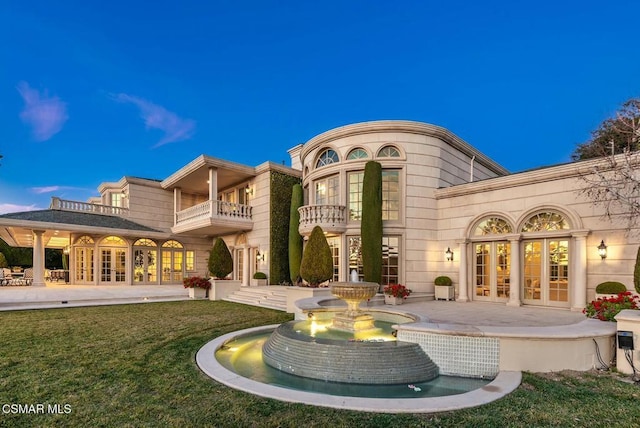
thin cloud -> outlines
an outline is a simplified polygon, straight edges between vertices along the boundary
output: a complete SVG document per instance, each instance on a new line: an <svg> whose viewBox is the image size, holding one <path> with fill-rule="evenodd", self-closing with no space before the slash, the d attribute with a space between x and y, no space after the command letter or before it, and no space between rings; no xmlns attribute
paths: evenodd
<svg viewBox="0 0 640 428"><path fill-rule="evenodd" d="M39 142L46 141L62 130L64 124L68 118L66 104L57 97L49 97L46 90L41 93L37 90L30 87L28 83L22 81L17 85L17 89L26 105L20 114L21 120L26 124L31 127L33 139Z"/></svg>
<svg viewBox="0 0 640 428"><path fill-rule="evenodd" d="M170 143L186 140L191 138L195 132L196 122L191 119L184 119L169 111L163 107L141 98L122 93L112 96L116 101L120 102L133 104L139 108L141 118L144 119L147 129L158 129L164 132L164 136L159 142L154 145L154 148Z"/></svg>
<svg viewBox="0 0 640 428"><path fill-rule="evenodd" d="M51 193L54 192L66 189L69 189L69 187L57 186L46 186L44 187L33 187L32 186L31 191L37 194Z"/></svg>
<svg viewBox="0 0 640 428"><path fill-rule="evenodd" d="M3 214L18 212L32 211L41 209L34 205L26 205L6 204L0 204L0 215Z"/></svg>

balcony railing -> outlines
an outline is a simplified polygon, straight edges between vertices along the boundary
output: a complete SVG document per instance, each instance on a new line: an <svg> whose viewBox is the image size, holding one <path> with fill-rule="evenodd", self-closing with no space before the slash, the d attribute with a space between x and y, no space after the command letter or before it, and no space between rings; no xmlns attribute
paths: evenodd
<svg viewBox="0 0 640 428"><path fill-rule="evenodd" d="M65 200L53 196L51 202L49 209L56 210L78 212L90 213L113 216L128 216L129 213L129 209L121 207L97 204L77 201Z"/></svg>
<svg viewBox="0 0 640 428"><path fill-rule="evenodd" d="M323 231L333 233L341 233L345 231L347 226L346 211L346 207L341 205L311 205L299 207L300 218L299 229L300 233L305 235L309 234L315 225L322 227Z"/></svg>
<svg viewBox="0 0 640 428"><path fill-rule="evenodd" d="M200 220L212 219L229 220L237 220L252 221L252 206L214 200L210 200L180 211L176 213L176 218L175 222L176 226Z"/></svg>

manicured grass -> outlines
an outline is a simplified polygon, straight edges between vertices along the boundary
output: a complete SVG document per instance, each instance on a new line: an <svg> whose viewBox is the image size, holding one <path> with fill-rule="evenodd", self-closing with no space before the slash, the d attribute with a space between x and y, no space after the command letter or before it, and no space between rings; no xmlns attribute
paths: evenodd
<svg viewBox="0 0 640 428"><path fill-rule="evenodd" d="M279 312L225 302L189 301L183 302L12 312L0 313L0 426L68 426L91 427L157 426L178 427L207 426L242 427L335 427L490 426L539 427L544 426L625 427L636 426L640 420L640 388L609 375L564 373L547 376L524 374L523 384L506 398L482 407L434 415L401 415L362 413L286 403L257 397L222 386L201 373L195 363L195 354L199 348L214 337L239 329L287 321L292 317ZM70 414L5 414L3 404L41 404L70 405Z"/></svg>

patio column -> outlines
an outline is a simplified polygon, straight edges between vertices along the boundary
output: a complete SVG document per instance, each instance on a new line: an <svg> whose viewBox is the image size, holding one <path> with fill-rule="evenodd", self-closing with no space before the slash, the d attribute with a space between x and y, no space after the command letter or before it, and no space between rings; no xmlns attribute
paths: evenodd
<svg viewBox="0 0 640 428"><path fill-rule="evenodd" d="M243 282L241 285L245 286L249 286L251 284L250 277L250 253L249 248L250 247L246 246L242 249L243 253L243 272L242 276L243 278Z"/></svg>
<svg viewBox="0 0 640 428"><path fill-rule="evenodd" d="M506 306L522 306L520 295L520 283L521 271L520 262L521 258L520 249L520 235L508 237L510 244L511 251L509 285L510 283L509 292L509 299Z"/></svg>
<svg viewBox="0 0 640 428"><path fill-rule="evenodd" d="M33 279L32 286L37 287L44 287L45 285L44 277L45 255L43 239L43 235L45 231L41 230L31 230L34 236L33 253Z"/></svg>
<svg viewBox="0 0 640 428"><path fill-rule="evenodd" d="M216 201L217 199L217 187L218 189L217 182L217 168L209 168L208 172L209 176L208 178L209 190L209 200L212 201Z"/></svg>
<svg viewBox="0 0 640 428"><path fill-rule="evenodd" d="M469 302L468 291L468 287L467 280L468 276L467 271L468 267L467 256L467 242L468 241L464 240L459 243L459 252L460 256L459 269L459 287L458 296L456 301L461 302Z"/></svg>
<svg viewBox="0 0 640 428"><path fill-rule="evenodd" d="M572 258L573 272L573 278L569 280L569 286L567 291L571 299L571 311L580 311L586 306L587 292L587 257L586 238L589 232L581 230L573 232L575 250Z"/></svg>
<svg viewBox="0 0 640 428"><path fill-rule="evenodd" d="M181 188L174 188L174 226L177 225L178 221L178 212L181 211Z"/></svg>

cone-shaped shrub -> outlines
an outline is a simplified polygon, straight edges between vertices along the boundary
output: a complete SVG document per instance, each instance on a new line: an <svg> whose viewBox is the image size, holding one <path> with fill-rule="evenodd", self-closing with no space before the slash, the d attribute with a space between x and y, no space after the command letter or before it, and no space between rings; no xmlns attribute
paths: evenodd
<svg viewBox="0 0 640 428"><path fill-rule="evenodd" d="M320 226L316 226L312 231L306 246L304 250L300 268L300 274L303 279L308 282L310 287L318 287L319 284L332 278L333 274L333 263L331 250Z"/></svg>
<svg viewBox="0 0 640 428"><path fill-rule="evenodd" d="M224 278L233 271L233 260L230 252L225 242L222 238L217 238L214 243L212 250L210 252L208 263L208 267L210 272L215 278L222 279Z"/></svg>
<svg viewBox="0 0 640 428"><path fill-rule="evenodd" d="M382 237L383 233L382 212L382 169L380 163L373 161L368 161L365 166L363 181L361 231L362 253L362 259L364 280L368 282L374 282L380 284L382 280Z"/></svg>
<svg viewBox="0 0 640 428"><path fill-rule="evenodd" d="M300 214L298 210L303 204L303 194L301 184L297 184L292 187L292 192L290 212L289 241L289 266L291 281L294 285L298 282L303 250L303 239L299 232L299 226Z"/></svg>

